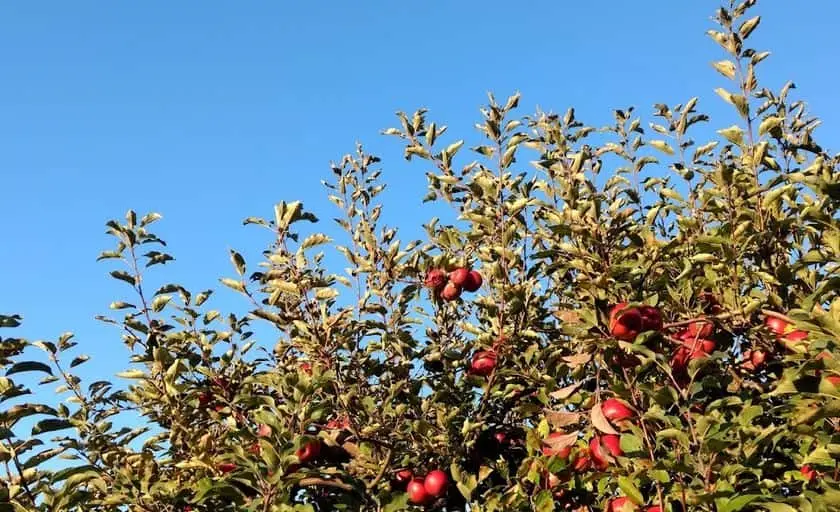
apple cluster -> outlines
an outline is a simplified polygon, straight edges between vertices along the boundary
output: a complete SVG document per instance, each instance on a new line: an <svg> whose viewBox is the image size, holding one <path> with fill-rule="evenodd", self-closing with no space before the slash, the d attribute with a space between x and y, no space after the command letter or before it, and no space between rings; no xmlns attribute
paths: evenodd
<svg viewBox="0 0 840 512"><path fill-rule="evenodd" d="M412 503L420 505L427 504L444 495L448 487L449 481L448 475L443 471L439 469L432 470L424 476L420 475L415 475L411 469L405 468L397 471L394 476L394 481L397 486L405 488L409 501Z"/></svg>
<svg viewBox="0 0 840 512"><path fill-rule="evenodd" d="M438 268L433 269L428 272L424 281L424 285L432 291L435 297L448 301L453 301L458 299L463 291L474 292L480 288L483 282L483 278L479 272L465 267L460 267L447 274L445 270Z"/></svg>

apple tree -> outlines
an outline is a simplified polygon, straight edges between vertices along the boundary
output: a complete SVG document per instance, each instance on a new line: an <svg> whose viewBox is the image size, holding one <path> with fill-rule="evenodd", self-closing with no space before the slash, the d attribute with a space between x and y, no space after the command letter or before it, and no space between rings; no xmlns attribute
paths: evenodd
<svg viewBox="0 0 840 512"><path fill-rule="evenodd" d="M715 91L740 121L713 131L696 97L677 105L657 104L645 122L633 108L615 110L611 125L597 129L578 119L573 111L520 115L518 94L482 108L477 145L467 145L422 111L398 114L396 126L383 132L405 146L405 158L428 172L428 200L448 205L452 216L427 222L423 239L404 241L387 221L381 160L360 148L333 165L325 186L338 215L328 228L299 202L280 202L267 218L249 217L244 223L265 233L266 248L257 262L231 250L231 271L219 288L241 295L242 312L213 310L214 290L191 291L178 284L148 285L159 267L175 259L153 231L160 214L128 215L106 223L115 244L99 256L127 291L100 320L113 324L130 354L114 380L82 382L73 369L87 361L70 333L52 341L28 341L9 334L0 339L0 457L6 470L0 488L0 509L14 511L372 511L425 510L456 511L824 511L840 509L840 362L837 358L840 335L840 162L814 140L818 121L794 95L791 82L777 90L760 85L757 70L770 53L748 46L760 19L748 0L719 9L709 36L723 56L712 66L731 83ZM15 328L22 318L4 314L0 327ZM326 263L340 258L347 269L329 269Z"/></svg>

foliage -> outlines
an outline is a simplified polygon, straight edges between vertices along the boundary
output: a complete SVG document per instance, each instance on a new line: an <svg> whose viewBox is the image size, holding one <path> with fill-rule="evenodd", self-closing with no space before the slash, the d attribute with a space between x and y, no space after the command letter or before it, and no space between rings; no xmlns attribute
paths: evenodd
<svg viewBox="0 0 840 512"><path fill-rule="evenodd" d="M427 240L404 242L383 221L379 195L385 188L377 158L359 149L333 166L328 188L345 241L311 230L318 219L298 202L278 204L271 219L249 218L244 223L264 228L272 240L257 266L231 251L232 273L220 283L242 295L250 310L242 317L210 309L212 290L193 293L176 284L144 289L146 270L174 259L151 230L158 213L106 224L117 245L99 258L116 264L110 275L131 289L130 296L111 304L114 324L132 355L124 372L125 387L103 380L84 385L72 371L86 361L70 333L53 342L0 338L3 485L0 510L285 511L438 509L482 512L528 510L716 510L822 511L840 509L838 474L840 455L840 365L835 358L840 331L840 241L838 165L812 138L819 121L791 97L792 83L776 91L759 86L756 70L769 53L746 47L759 21L749 0L717 11L718 28L708 32L727 57L713 65L733 85L716 91L736 111L741 123L720 129L718 139L696 144L691 135L707 121L695 97L678 106L658 105L647 128L632 108L614 111L614 124L598 130L576 119L574 111L517 116L518 94L499 104L492 96L477 127L485 139L471 164L462 140L444 140L446 128L429 120L425 110L399 115L399 125L384 132L405 144L405 157L429 164L427 200L448 203L456 214L449 225L435 218L425 226ZM409 504L402 468L418 476L441 469L453 483L422 505ZM484 280L478 292L451 297L440 290L456 268L476 269ZM31 387L58 383L59 404L27 402ZM275 329L279 339L271 351L255 343L257 322ZM324 266L328 250L347 258L347 273L333 273ZM0 327L17 328L21 317L0 315ZM446 269L441 282L423 286L433 269Z"/></svg>

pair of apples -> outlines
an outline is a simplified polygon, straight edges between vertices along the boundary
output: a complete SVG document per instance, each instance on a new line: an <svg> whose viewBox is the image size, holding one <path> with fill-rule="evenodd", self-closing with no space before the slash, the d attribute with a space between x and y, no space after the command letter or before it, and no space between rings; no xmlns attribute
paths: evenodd
<svg viewBox="0 0 840 512"><path fill-rule="evenodd" d="M409 501L415 504L424 504L442 496L446 491L449 481L447 474L441 470L437 469L429 472L425 477L414 475L410 469L402 469L397 472L395 478L398 484L405 484Z"/></svg>

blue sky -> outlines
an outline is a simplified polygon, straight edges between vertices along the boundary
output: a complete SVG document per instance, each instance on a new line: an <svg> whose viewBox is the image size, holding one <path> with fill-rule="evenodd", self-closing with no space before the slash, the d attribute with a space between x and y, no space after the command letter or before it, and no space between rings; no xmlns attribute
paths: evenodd
<svg viewBox="0 0 840 512"><path fill-rule="evenodd" d="M424 2L230 2L187 0L176 2L55 2L3 2L0 13L0 312L24 314L23 336L52 339L65 330L75 331L84 350L94 357L82 374L108 377L128 364L117 332L93 320L114 300L127 298L125 286L106 277L110 266L93 261L100 250L111 246L102 224L132 208L141 213L154 209L165 216L157 228L178 260L157 273L152 283L178 281L195 290L218 286L217 278L231 273L227 249L238 248L253 262L266 241L258 230L242 227L241 220L250 215L271 215L274 202L299 199L327 221L333 213L318 181L329 176L328 162L353 150L356 140L384 158L386 221L407 231L403 239L415 238L432 211L420 204L425 191L424 166L404 162L398 142L377 134L395 123L394 111L428 107L433 118L449 125L452 138L474 138L473 124L489 90L503 98L519 89L523 114L539 108L560 111L575 105L580 119L597 126L610 121L612 109L634 105L646 115L654 102L678 103L696 95L718 129L732 123L731 114L712 90L725 82L708 64L723 55L705 34L716 2L644 1ZM798 84L797 92L825 122L818 140L836 152L840 120L833 63L840 50L835 27L840 5L826 0L798 3L764 0L758 8L764 19L753 40L756 47L774 51L758 77L775 90L790 78ZM220 293L211 305L222 310L247 306L231 293Z"/></svg>

